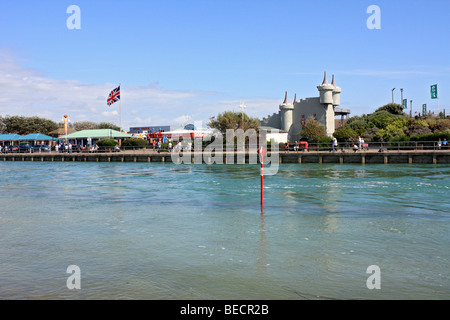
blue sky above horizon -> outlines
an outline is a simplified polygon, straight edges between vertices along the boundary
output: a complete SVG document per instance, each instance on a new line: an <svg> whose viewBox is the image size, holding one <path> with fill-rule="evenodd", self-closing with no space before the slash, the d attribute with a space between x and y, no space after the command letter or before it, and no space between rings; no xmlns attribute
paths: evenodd
<svg viewBox="0 0 450 320"><path fill-rule="evenodd" d="M183 1L86 1L18 0L5 3L0 12L0 81L3 91L0 101L0 115L38 115L58 121L67 113L72 121L108 121L119 124L119 105L106 106L107 95L117 84L122 83L122 120L125 130L131 126L179 124L206 120L226 110L239 110L240 102L246 103L248 115L260 118L277 111L286 90L291 101L296 93L299 99L318 96L316 85L320 85L325 70L330 78L334 73L338 85L342 88L341 107L351 109L352 115L368 113L391 101L391 89L395 87L395 101L400 104L400 88L404 88L404 97L413 101L413 111L421 111L422 104L427 103L429 109L437 111L437 100L430 100L430 85L439 83L439 107L450 113L450 98L447 93L450 83L449 41L450 23L450 0L413 1L396 0L354 1L245 0ZM381 30L369 30L365 24L370 15L366 12L369 5L378 5L381 11ZM81 8L81 30L68 30L66 20L71 16L66 11L71 4Z"/></svg>

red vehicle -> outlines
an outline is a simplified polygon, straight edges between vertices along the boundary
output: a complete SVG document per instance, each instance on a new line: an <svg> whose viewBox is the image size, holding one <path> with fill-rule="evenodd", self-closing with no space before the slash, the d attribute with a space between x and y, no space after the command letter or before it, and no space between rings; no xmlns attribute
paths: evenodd
<svg viewBox="0 0 450 320"><path fill-rule="evenodd" d="M15 146L11 145L7 147L8 152L17 152L18 150L18 146Z"/></svg>

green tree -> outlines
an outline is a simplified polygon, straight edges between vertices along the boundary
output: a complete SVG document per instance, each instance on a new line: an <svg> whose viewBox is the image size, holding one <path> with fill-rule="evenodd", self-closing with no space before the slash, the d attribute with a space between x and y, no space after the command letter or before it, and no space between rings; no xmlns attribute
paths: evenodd
<svg viewBox="0 0 450 320"><path fill-rule="evenodd" d="M348 126L344 126L335 130L335 131L333 134L334 137L340 142L346 142L351 141L356 139L359 134L354 130Z"/></svg>
<svg viewBox="0 0 450 320"><path fill-rule="evenodd" d="M327 135L326 128L316 120L314 118L310 118L306 121L305 125L299 133L302 138L307 138L312 142L317 142L321 139L327 137Z"/></svg>
<svg viewBox="0 0 450 320"><path fill-rule="evenodd" d="M399 104L393 103L389 103L377 109L375 112L386 111L392 114L397 115L402 115L404 114L403 110L403 106Z"/></svg>
<svg viewBox="0 0 450 320"><path fill-rule="evenodd" d="M381 110L374 113L368 116L368 121L370 126L372 127L376 127L380 129L386 129L387 126L402 116L396 115L395 115L385 110Z"/></svg>
<svg viewBox="0 0 450 320"><path fill-rule="evenodd" d="M6 125L3 120L3 118L4 117L0 116L0 134L6 133L7 126Z"/></svg>
<svg viewBox="0 0 450 320"><path fill-rule="evenodd" d="M102 122L98 124L97 129L110 129L118 131L120 131L120 127L114 124L107 122Z"/></svg>
<svg viewBox="0 0 450 320"><path fill-rule="evenodd" d="M253 129L257 132L259 132L260 123L259 119L255 118L248 117L245 113L239 112L230 111L226 111L218 115L217 119L211 121L208 123L208 127L218 129L224 136L227 129L241 129L245 131L249 129Z"/></svg>
<svg viewBox="0 0 450 320"><path fill-rule="evenodd" d="M75 131L87 130L98 129L98 124L94 122L90 121L79 121L81 122L77 122L73 123L73 127Z"/></svg>
<svg viewBox="0 0 450 320"><path fill-rule="evenodd" d="M31 133L38 133L47 134L51 131L58 129L58 124L54 121L34 116L35 117L13 116L7 116L3 121L6 126L6 131L12 133L17 133L23 135Z"/></svg>

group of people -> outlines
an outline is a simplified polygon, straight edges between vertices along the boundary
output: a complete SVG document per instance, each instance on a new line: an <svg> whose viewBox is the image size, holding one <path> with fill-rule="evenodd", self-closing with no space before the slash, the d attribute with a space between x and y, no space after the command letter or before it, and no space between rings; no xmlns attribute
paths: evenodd
<svg viewBox="0 0 450 320"><path fill-rule="evenodd" d="M178 141L174 148L171 147L171 142L169 142L169 152L175 151L173 152L179 152L183 151L188 152L192 151L192 142L189 141L183 148L181 141Z"/></svg>
<svg viewBox="0 0 450 320"><path fill-rule="evenodd" d="M299 141L295 141L293 144L293 150L296 151L301 151L299 150L307 151L308 147L308 143L306 141L302 141L300 144ZM285 150L286 152L290 150L290 144L291 143L287 142L285 144Z"/></svg>
<svg viewBox="0 0 450 320"><path fill-rule="evenodd" d="M448 145L448 141L444 138L443 142L440 137L437 144L438 146L438 150L445 149L447 149Z"/></svg>
<svg viewBox="0 0 450 320"><path fill-rule="evenodd" d="M162 147L161 139L153 139L153 141L151 143L153 147L153 150L157 150L159 154L161 151L161 145Z"/></svg>
<svg viewBox="0 0 450 320"><path fill-rule="evenodd" d="M364 139L359 136L358 135L358 139L357 143L359 144L353 144L353 146L352 148L354 152L356 152L360 150L368 150L368 144L365 143Z"/></svg>
<svg viewBox="0 0 450 320"><path fill-rule="evenodd" d="M192 150L192 142L185 143L184 147L182 143L183 142L179 141L174 145L174 143L170 139L167 145L167 147L169 152L175 152L188 151ZM155 139L149 143L153 146L153 150L158 151L156 152L160 153L162 148L162 144L161 139Z"/></svg>

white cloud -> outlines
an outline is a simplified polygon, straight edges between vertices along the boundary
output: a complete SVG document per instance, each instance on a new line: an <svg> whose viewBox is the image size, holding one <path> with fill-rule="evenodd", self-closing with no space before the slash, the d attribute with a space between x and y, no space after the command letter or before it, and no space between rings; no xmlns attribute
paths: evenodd
<svg viewBox="0 0 450 320"><path fill-rule="evenodd" d="M59 122L64 114L68 114L72 122L83 121L91 121L98 122L107 121L120 125L120 104L116 103L109 107L106 103L108 93L118 85L108 83L100 84L91 84L73 80L57 80L47 76L38 71L25 67L19 63L18 59L6 53L0 49L0 85L2 92L0 99L0 115L22 115L26 116L35 115ZM181 125L198 121L208 122L209 118L227 110L233 110L240 111L239 105L243 100L247 106L246 112L249 116L261 118L278 110L278 105L282 99L253 98L245 97L240 100L230 98L217 92L185 90L173 90L161 87L158 83L152 83L146 86L128 86L122 83L121 92L122 126L126 129L131 126L148 125Z"/></svg>
<svg viewBox="0 0 450 320"><path fill-rule="evenodd" d="M174 119L173 118L173 122L177 125L181 125L182 126L192 122L193 120L194 119L190 116L188 115L185 115L178 117Z"/></svg>

